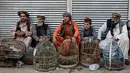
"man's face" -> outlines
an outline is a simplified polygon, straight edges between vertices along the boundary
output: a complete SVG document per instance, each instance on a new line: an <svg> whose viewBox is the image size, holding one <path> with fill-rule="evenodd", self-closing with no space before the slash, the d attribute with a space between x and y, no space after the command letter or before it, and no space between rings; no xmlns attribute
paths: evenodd
<svg viewBox="0 0 130 73"><path fill-rule="evenodd" d="M26 15L22 13L21 15L20 13L20 21L23 22L27 21L28 19Z"/></svg>
<svg viewBox="0 0 130 73"><path fill-rule="evenodd" d="M41 18L37 18L38 23L43 23L45 21Z"/></svg>
<svg viewBox="0 0 130 73"><path fill-rule="evenodd" d="M69 22L70 18L66 16L64 16L63 19L64 19L64 23L65 23Z"/></svg>
<svg viewBox="0 0 130 73"><path fill-rule="evenodd" d="M113 20L115 24L116 23L120 20L120 17L113 15L112 18L112 22Z"/></svg>
<svg viewBox="0 0 130 73"><path fill-rule="evenodd" d="M84 27L85 29L89 29L90 27L90 26L89 22L84 22Z"/></svg>

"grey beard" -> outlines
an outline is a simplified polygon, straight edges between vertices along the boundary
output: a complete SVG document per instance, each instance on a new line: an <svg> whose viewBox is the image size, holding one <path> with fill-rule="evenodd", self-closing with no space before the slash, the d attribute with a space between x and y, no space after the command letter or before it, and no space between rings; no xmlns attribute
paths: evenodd
<svg viewBox="0 0 130 73"><path fill-rule="evenodd" d="M112 20L114 23L118 23L120 21L118 20Z"/></svg>
<svg viewBox="0 0 130 73"><path fill-rule="evenodd" d="M120 21L114 21L114 23L118 23Z"/></svg>
<svg viewBox="0 0 130 73"><path fill-rule="evenodd" d="M42 23L37 23L37 26L42 26L44 24Z"/></svg>

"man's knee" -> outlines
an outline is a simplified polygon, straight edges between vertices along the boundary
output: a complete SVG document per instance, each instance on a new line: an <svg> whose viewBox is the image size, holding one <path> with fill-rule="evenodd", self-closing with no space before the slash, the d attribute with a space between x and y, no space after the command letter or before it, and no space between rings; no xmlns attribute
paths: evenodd
<svg viewBox="0 0 130 73"><path fill-rule="evenodd" d="M32 42L32 38L31 37L27 37L24 41L26 44L30 44Z"/></svg>
<svg viewBox="0 0 130 73"><path fill-rule="evenodd" d="M129 39L128 38L124 38L120 40L127 44L129 44Z"/></svg>
<svg viewBox="0 0 130 73"><path fill-rule="evenodd" d="M32 38L31 37L27 37L28 40L32 40Z"/></svg>

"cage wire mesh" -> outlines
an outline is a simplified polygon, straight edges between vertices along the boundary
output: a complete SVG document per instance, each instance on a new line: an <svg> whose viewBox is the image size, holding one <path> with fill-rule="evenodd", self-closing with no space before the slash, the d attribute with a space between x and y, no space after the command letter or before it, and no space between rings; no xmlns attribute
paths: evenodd
<svg viewBox="0 0 130 73"><path fill-rule="evenodd" d="M109 43L103 51L103 56L104 64L105 68L112 70L119 70L124 68L125 66L125 62L123 53L121 49L121 47L118 47L120 46L116 43L118 42L112 41L113 42Z"/></svg>
<svg viewBox="0 0 130 73"><path fill-rule="evenodd" d="M34 58L34 66L36 70L43 71L45 72L48 71L55 69L57 65L57 52L55 46L53 45L54 44L49 41L43 41L45 42L41 42L36 46L35 50L36 48L36 52Z"/></svg>
<svg viewBox="0 0 130 73"><path fill-rule="evenodd" d="M18 59L20 59L24 54L26 47L26 45L21 41L16 40L11 38L1 38L0 41L0 66L15 66L16 63Z"/></svg>
<svg viewBox="0 0 130 73"><path fill-rule="evenodd" d="M72 40L68 39L66 40L62 43L58 49L58 65L63 68L71 68L75 66L79 63L79 49L76 43L73 43Z"/></svg>
<svg viewBox="0 0 130 73"><path fill-rule="evenodd" d="M83 41L81 42L81 46L80 55L81 53L80 57L80 61L81 65L86 66L88 67L89 65L94 64L100 64L100 52L102 51L100 51L98 43L97 43L93 40L89 41Z"/></svg>
<svg viewBox="0 0 130 73"><path fill-rule="evenodd" d="M24 43L25 42L20 41L10 38L2 38L0 42L0 57L3 58L1 57L6 58L17 58L18 59L22 57L25 52L26 46Z"/></svg>

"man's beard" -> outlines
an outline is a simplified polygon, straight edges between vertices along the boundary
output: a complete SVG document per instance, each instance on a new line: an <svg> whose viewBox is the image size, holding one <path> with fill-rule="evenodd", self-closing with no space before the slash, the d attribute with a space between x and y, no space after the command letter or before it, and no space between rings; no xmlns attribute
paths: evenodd
<svg viewBox="0 0 130 73"><path fill-rule="evenodd" d="M112 19L112 22L115 24L119 22L119 20L116 20Z"/></svg>
<svg viewBox="0 0 130 73"><path fill-rule="evenodd" d="M28 20L24 19L19 20L22 22L28 22L26 21Z"/></svg>
<svg viewBox="0 0 130 73"><path fill-rule="evenodd" d="M112 20L111 23L112 31L114 29L119 22L119 20Z"/></svg>
<svg viewBox="0 0 130 73"><path fill-rule="evenodd" d="M69 23L69 20L63 20L64 23Z"/></svg>
<svg viewBox="0 0 130 73"><path fill-rule="evenodd" d="M119 22L119 20L112 20L111 23L111 27L110 32L111 30L111 35L114 36L113 31L113 30Z"/></svg>
<svg viewBox="0 0 130 73"><path fill-rule="evenodd" d="M42 26L44 24L42 23L37 23L37 26Z"/></svg>

